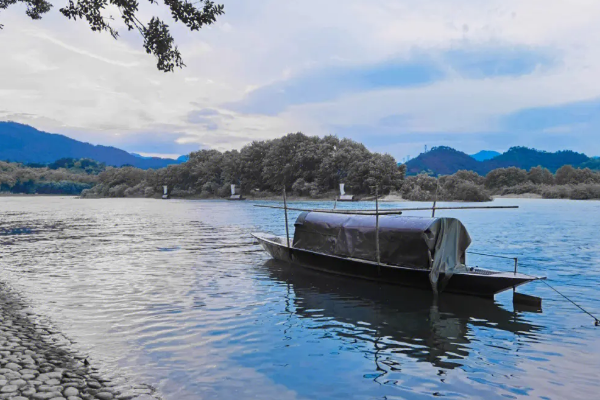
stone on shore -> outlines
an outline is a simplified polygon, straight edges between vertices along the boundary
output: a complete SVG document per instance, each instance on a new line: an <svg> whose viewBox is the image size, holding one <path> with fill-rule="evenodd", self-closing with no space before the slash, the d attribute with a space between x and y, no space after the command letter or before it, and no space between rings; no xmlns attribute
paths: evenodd
<svg viewBox="0 0 600 400"><path fill-rule="evenodd" d="M80 393L79 392L76 388L72 387L68 387L64 390L63 395L66 396L67 398L69 397L76 396Z"/></svg>
<svg viewBox="0 0 600 400"><path fill-rule="evenodd" d="M4 385L0 390L0 392L4 392L2 393L9 392L15 392L18 390L18 386L14 385Z"/></svg>

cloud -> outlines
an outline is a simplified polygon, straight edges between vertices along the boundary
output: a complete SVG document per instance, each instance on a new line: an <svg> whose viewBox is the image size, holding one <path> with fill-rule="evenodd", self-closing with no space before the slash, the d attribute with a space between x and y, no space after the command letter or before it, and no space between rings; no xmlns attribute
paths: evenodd
<svg viewBox="0 0 600 400"><path fill-rule="evenodd" d="M552 58L539 49L517 48L491 48L485 47L478 49L470 49L459 48L441 52L437 52L411 54L400 59L370 65L348 66L343 64L309 71L253 90L240 102L224 105L224 107L240 112L276 115L293 105L335 100L345 95L382 89L416 87L430 85L435 82L454 77L472 78L490 78L506 76L518 76L532 73L539 68L550 68L553 62Z"/></svg>
<svg viewBox="0 0 600 400"><path fill-rule="evenodd" d="M195 120L200 119L202 120L203 117L207 117L220 115L220 112L217 110L209 108L204 109L196 110L195 110L188 113L188 121L195 124Z"/></svg>
<svg viewBox="0 0 600 400"><path fill-rule="evenodd" d="M507 147L514 138L546 145L548 135L577 136L572 145L600 154L594 135L600 123L595 117L576 118L569 106L600 99L600 85L596 84L600 68L600 29L596 17L600 12L600 2L593 0L529 0L492 0L477 2L466 0L371 0L343 0L290 2L227 0L226 13L214 26L193 33L171 20L167 9L142 3L140 8L143 21L157 12L168 21L188 67L171 75L156 71L155 60L144 53L139 36L123 29L117 42L108 35L91 32L84 21L68 21L54 9L40 21L31 21L20 7L11 7L0 14L4 29L0 34L0 118L12 119L44 129L102 143L122 144L132 151L151 153L163 151L173 154L201 147L224 149L238 148L250 141L273 138L295 131L321 135L332 133L365 139L371 149L390 149L397 158L413 152L424 142L437 141L456 146Z"/></svg>

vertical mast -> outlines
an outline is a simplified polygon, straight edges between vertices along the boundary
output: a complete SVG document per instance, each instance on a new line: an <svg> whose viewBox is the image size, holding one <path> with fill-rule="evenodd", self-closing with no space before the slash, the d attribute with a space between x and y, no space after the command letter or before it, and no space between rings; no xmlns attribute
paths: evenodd
<svg viewBox="0 0 600 400"><path fill-rule="evenodd" d="M438 196L439 184L439 178L435 178L437 179L436 191L434 200L432 210L432 218L436 217L435 216L435 210Z"/></svg>
<svg viewBox="0 0 600 400"><path fill-rule="evenodd" d="M379 217L378 196L378 189L377 185L375 189L376 211L375 215L376 217L376 254L378 267L378 271L380 271L380 256L379 235Z"/></svg>
<svg viewBox="0 0 600 400"><path fill-rule="evenodd" d="M289 234L288 223L288 216L287 207L286 192L285 187L284 185L283 192L284 209L285 215L286 235L287 243L287 247L290 248Z"/></svg>

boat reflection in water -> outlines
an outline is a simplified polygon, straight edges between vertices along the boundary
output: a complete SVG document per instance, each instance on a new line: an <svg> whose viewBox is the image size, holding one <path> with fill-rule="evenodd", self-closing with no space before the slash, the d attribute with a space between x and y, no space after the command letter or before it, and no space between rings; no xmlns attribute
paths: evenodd
<svg viewBox="0 0 600 400"><path fill-rule="evenodd" d="M361 329L334 329L336 337L353 342L371 342L376 363L382 363L393 369L397 363L388 357L378 358L378 354L401 353L419 361L428 362L439 368L452 369L463 365L461 361L468 357L474 332L478 327L528 336L530 340L535 340L536 332L542 328L526 321L521 313L508 311L490 299L475 299L465 296L443 293L436 300L431 292L332 275L297 267L277 260L268 260L265 265L270 278L288 285L288 305L285 311L300 318L323 322L318 328L332 331L332 319L346 326L350 324ZM378 364L377 370L386 370Z"/></svg>

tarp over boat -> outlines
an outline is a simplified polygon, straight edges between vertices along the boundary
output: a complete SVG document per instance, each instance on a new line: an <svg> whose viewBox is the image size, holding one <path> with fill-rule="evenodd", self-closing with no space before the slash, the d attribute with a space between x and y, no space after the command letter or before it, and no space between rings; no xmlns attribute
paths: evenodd
<svg viewBox="0 0 600 400"><path fill-rule="evenodd" d="M466 228L459 220L452 218L428 218L385 215L379 217L379 237L380 259L382 263L387 264L431 270L430 279L434 290L438 290L438 278L440 273L445 273L446 281L456 271L465 268L465 254L471 240ZM377 261L376 246L376 217L371 215L355 215L312 212L304 212L296 219L293 247L343 257L348 257L373 261Z"/></svg>

